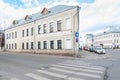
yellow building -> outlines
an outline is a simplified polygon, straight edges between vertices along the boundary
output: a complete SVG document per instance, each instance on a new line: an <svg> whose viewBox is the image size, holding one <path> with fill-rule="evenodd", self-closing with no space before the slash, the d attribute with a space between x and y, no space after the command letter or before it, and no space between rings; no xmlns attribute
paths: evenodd
<svg viewBox="0 0 120 80"><path fill-rule="evenodd" d="M9 28L5 30L5 47L6 51L10 51L25 52L45 53L74 53L75 50L77 50L77 44L75 41L75 32L78 32L79 28L79 7L77 6L73 6L59 5L48 9L46 8L45 8L40 12L30 15L26 15L23 19L19 20L14 20L12 24Z"/></svg>

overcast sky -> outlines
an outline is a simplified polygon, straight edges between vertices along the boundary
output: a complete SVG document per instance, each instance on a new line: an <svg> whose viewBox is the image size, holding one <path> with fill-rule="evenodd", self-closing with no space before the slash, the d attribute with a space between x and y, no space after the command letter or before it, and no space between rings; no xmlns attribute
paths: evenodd
<svg viewBox="0 0 120 80"><path fill-rule="evenodd" d="M61 4L72 5L79 5L81 7L80 14L80 32L86 33L87 32L95 32L102 31L108 29L109 26L120 26L120 0L0 0L0 26L9 26L12 22L13 20L17 20L24 17L27 14L32 14L40 11L45 7L49 8L54 6L57 5Z"/></svg>

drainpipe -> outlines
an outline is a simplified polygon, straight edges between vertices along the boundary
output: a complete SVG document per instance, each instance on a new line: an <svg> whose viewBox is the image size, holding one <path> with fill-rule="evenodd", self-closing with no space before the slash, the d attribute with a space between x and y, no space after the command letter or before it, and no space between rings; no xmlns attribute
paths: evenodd
<svg viewBox="0 0 120 80"><path fill-rule="evenodd" d="M79 14L80 8L81 7L77 6L77 11L73 16L74 21L73 19L74 23L72 24L76 27L75 22L75 16L77 16L77 25L77 30L75 30L76 28L72 28L75 29L73 30L73 34L74 46L74 53L76 58L77 56L77 54L79 49L78 45L79 47L79 41L77 44L75 38L75 33L76 31L79 32ZM78 38L79 40L79 37Z"/></svg>

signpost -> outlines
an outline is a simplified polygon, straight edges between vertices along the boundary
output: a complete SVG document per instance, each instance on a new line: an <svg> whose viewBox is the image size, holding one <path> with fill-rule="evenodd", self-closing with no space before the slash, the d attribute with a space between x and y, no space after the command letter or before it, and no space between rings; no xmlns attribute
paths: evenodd
<svg viewBox="0 0 120 80"><path fill-rule="evenodd" d="M76 41L75 45L76 43L75 48L75 57L77 57L78 49L79 36L79 33L77 32L75 32L75 41Z"/></svg>

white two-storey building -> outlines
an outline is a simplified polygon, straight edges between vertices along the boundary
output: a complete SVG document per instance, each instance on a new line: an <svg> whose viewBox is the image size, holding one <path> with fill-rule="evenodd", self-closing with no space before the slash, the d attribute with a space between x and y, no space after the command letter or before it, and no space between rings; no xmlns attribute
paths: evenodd
<svg viewBox="0 0 120 80"><path fill-rule="evenodd" d="M120 27L119 26L115 27L117 26L111 26L109 30L105 32L98 34L94 36L94 40L92 44L92 39L90 39L92 38L88 39L89 44L87 45L92 45L93 43L93 46L102 46L104 48L120 48Z"/></svg>
<svg viewBox="0 0 120 80"><path fill-rule="evenodd" d="M46 8L45 8L40 12L30 15L26 15L23 19L18 20L14 20L12 24L9 28L5 30L5 47L6 51L10 51L25 52L45 53L65 53L74 53L74 52L76 48L77 44L75 41L75 32L78 32L79 30L79 7L77 6L73 6L59 5L48 9Z"/></svg>

